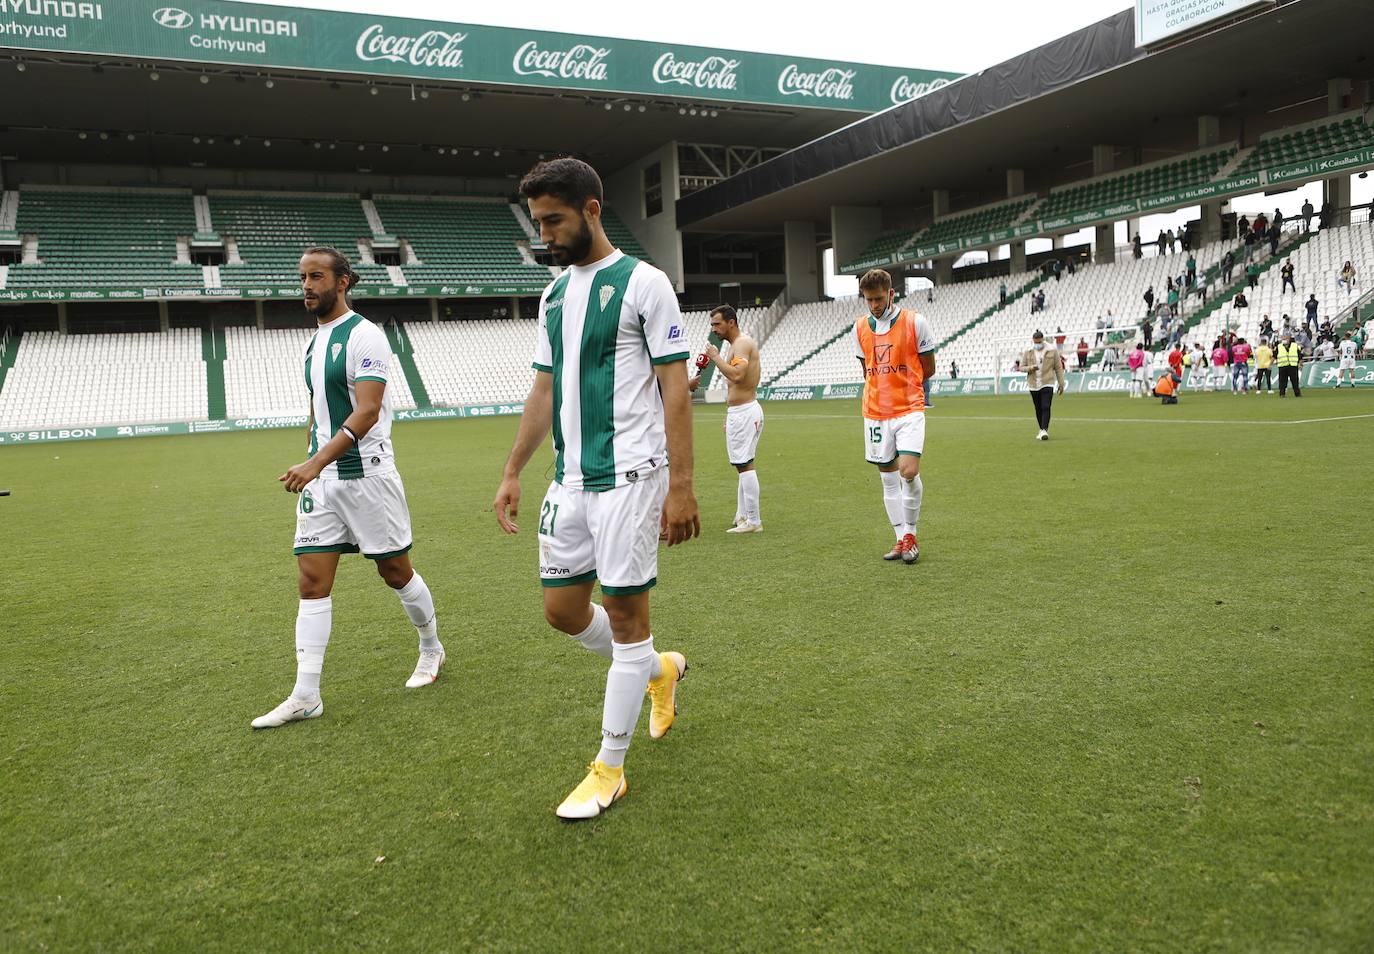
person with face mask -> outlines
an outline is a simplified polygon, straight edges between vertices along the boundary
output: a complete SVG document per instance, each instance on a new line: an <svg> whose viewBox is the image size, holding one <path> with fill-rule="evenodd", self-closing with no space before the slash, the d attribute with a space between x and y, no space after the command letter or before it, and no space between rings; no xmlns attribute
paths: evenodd
<svg viewBox="0 0 1374 954"><path fill-rule="evenodd" d="M1055 393L1064 394L1065 380L1062 358L1057 348L1046 343L1043 332L1037 329L1032 336L1033 345L1022 354L1021 367L1027 375L1027 386L1034 405L1038 429L1036 440L1047 441L1050 423L1052 399Z"/></svg>

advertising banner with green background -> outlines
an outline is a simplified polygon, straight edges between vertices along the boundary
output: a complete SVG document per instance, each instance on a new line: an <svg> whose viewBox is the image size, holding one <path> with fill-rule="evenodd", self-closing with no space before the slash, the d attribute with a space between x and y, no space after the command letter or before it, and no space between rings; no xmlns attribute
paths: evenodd
<svg viewBox="0 0 1374 954"><path fill-rule="evenodd" d="M0 304L13 303L73 302L106 300L125 301L150 300L235 299L252 300L281 298L294 299L300 297L300 289L295 287L193 288L187 287L173 288L162 287L137 289L73 289L27 288L0 289ZM515 296L536 296L542 293L547 283L523 283L504 285L474 285L457 283L449 285L419 285L397 286L361 285L349 291L350 297L360 299L422 297L449 298Z"/></svg>
<svg viewBox="0 0 1374 954"><path fill-rule="evenodd" d="M702 100L875 112L924 94L957 78L961 74L620 39L211 0L123 0L3 0L0 4L0 46L60 52L119 55L142 59L363 74L427 81L511 85L643 95L678 100Z"/></svg>
<svg viewBox="0 0 1374 954"><path fill-rule="evenodd" d="M306 415L199 421L0 430L0 446L117 438L214 433L307 427ZM524 403L494 403L395 411L394 420L398 422L473 418L522 414ZM759 387L758 398L765 401L843 399L855 400L863 393L861 382L822 385ZM1067 375L1067 393L1127 392L1130 379L1128 372L1086 372ZM932 398L956 395L988 395L995 394L993 377L972 377L955 379L941 378L932 381L929 393ZM1303 387L1335 387L1337 363L1331 362L1307 363L1302 372ZM1003 374L999 387L1002 395L1027 393L1025 374ZM1354 374L1356 383L1374 388L1374 361L1358 361Z"/></svg>

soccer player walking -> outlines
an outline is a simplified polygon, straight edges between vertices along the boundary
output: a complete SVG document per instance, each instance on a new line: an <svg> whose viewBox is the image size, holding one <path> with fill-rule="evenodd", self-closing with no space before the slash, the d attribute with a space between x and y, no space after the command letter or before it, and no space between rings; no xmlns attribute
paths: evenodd
<svg viewBox="0 0 1374 954"><path fill-rule="evenodd" d="M736 534L762 532L759 482L755 467L757 448L764 422L763 410L757 400L757 388L760 377L759 349L755 340L740 330L736 311L730 305L721 305L710 313L711 330L729 347L728 357L711 344L706 345L705 356L728 381L727 413L725 424L727 458L738 472L737 505L734 523L726 532ZM690 390L696 391L700 380L699 374L688 380Z"/></svg>
<svg viewBox="0 0 1374 954"><path fill-rule="evenodd" d="M692 419L682 321L672 285L661 271L612 247L601 224L602 182L593 168L579 159L561 158L537 164L520 183L520 192L555 261L569 268L545 290L540 303L534 363L535 377L493 505L501 529L514 535L521 496L519 475L552 427L556 471L539 511L538 534L544 616L549 623L587 649L611 661L605 689L600 750L583 780L556 809L557 816L570 820L596 817L627 792L623 764L647 688L651 699L650 736L658 739L673 725L676 687L688 668L681 652L656 652L650 626L649 591L656 583L658 541L662 529L670 547L699 535L699 519L693 491ZM601 581L601 605L591 602L593 584Z"/></svg>
<svg viewBox="0 0 1374 954"><path fill-rule="evenodd" d="M882 559L913 564L920 558L916 533L923 496L923 484L920 474L925 432L924 381L935 374L935 338L927 320L915 312L895 307L891 275L883 269L866 271L858 283L869 312L855 321L855 353L861 363L865 382L862 401L866 461L878 467L886 511L896 536L896 544Z"/></svg>
<svg viewBox="0 0 1374 954"><path fill-rule="evenodd" d="M382 330L351 310L347 292L360 280L345 256L332 247L311 247L300 260L300 279L305 307L317 318L318 328L303 356L304 379L310 395L309 458L278 477L288 492L299 494L294 552L298 560L300 601L296 626L297 682L288 699L251 723L254 728L271 728L321 715L320 678L332 621L331 591L341 554L362 552L397 595L419 636L419 662L405 686L413 689L436 681L446 655L438 637L433 599L423 578L413 569L408 553L413 543L410 516L391 441L392 408L388 384L391 348Z"/></svg>

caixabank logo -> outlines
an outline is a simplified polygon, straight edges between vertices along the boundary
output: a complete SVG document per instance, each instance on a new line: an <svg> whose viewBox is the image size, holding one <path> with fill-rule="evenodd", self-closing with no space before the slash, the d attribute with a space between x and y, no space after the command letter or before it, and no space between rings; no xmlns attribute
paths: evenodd
<svg viewBox="0 0 1374 954"><path fill-rule="evenodd" d="M183 42L194 49L214 52L268 54L270 40L299 37L299 24L295 19L213 13L204 12L198 13L174 6L156 8L152 13L152 21L177 37L176 43Z"/></svg>

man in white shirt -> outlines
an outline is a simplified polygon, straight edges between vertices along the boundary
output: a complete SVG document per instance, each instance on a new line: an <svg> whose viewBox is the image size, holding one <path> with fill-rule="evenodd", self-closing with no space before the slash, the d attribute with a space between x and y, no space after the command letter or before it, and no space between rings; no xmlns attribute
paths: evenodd
<svg viewBox="0 0 1374 954"><path fill-rule="evenodd" d="M656 652L650 627L649 594L656 581L660 532L671 548L700 534L693 488L692 425L685 330L671 283L661 270L614 249L601 224L603 185L593 167L575 158L560 158L537 164L519 185L535 224L555 261L567 268L542 295L533 367L536 373L493 506L501 529L514 535L521 495L519 475L552 428L555 472L537 519L544 618L583 647L611 661L605 685L600 749L583 780L558 807L555 814L566 820L594 818L627 792L623 764L647 687L652 702L650 736L659 739L674 722L677 683L688 665L682 652ZM591 602L595 583L601 583L602 604Z"/></svg>

